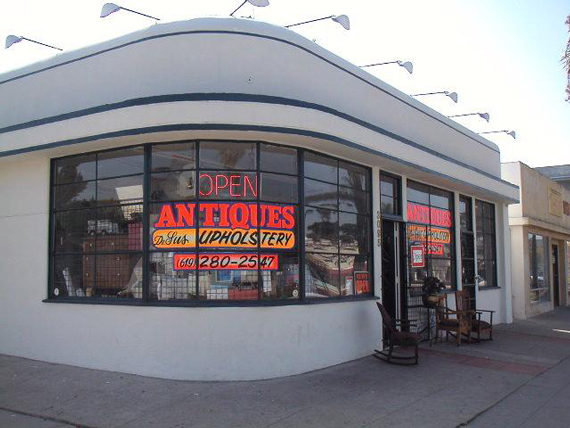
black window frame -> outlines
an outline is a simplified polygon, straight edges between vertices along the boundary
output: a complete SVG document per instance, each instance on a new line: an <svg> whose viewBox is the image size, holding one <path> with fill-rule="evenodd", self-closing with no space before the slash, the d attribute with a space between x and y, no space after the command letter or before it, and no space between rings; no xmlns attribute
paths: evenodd
<svg viewBox="0 0 570 428"><path fill-rule="evenodd" d="M372 171L370 167L312 150L290 145L280 144L259 140L197 139L147 143L86 152L50 159L50 187L48 269L47 298L43 302L61 302L89 304L113 304L163 306L266 306L317 303L375 299L374 266L374 247L372 239ZM153 172L151 163L152 147L172 144L193 143L195 152L194 171L197 183L200 172L214 170L200 167L200 142L211 142L245 143L255 143L256 155L255 172L258 176L258 186L257 199L250 201L259 203L261 199L261 188L259 181L262 173L271 171L263 170L260 164L261 145L289 148L297 150L297 174L279 173L280 175L296 177L298 182L298 202L287 204L297 206L297 250L290 253L298 256L300 296L298 300L269 300L258 296L258 300L199 300L200 290L197 280L196 287L197 300L154 300L150 298L150 258L157 250L150 247L150 205L176 201L151 201L150 188L152 175L160 172ZM142 249L143 270L142 277L142 298L123 298L59 296L54 295L55 227L55 213L58 212L54 204L56 182L56 164L58 160L135 148L142 148L144 154L142 214L143 218ZM368 176L366 186L369 222L368 237L368 267L370 286L370 292L365 294L356 294L356 288L354 284L352 295L325 299L306 299L305 294L305 268L306 258L304 224L305 211L304 196L304 153L311 153L333 159L339 164L343 163L363 168ZM261 270L258 270L258 284L261 284ZM199 202L198 187L194 201ZM201 253L198 245L192 252ZM257 253L263 253L263 249L258 246ZM258 286L260 295L262 286ZM339 261L341 252L339 248Z"/></svg>
<svg viewBox="0 0 570 428"><path fill-rule="evenodd" d="M493 261L494 265L493 280L493 284L491 285L478 286L479 290L500 288L498 282L497 241L496 210L496 206L494 203L478 199L475 199L475 223L473 226L475 230L475 254L477 273L478 278L479 276L479 262L478 251L479 237L483 236L483 255L485 252L486 240L492 238ZM478 225L478 211L481 211L483 214L481 222L483 226L483 230L479 230ZM491 220L492 228L492 232L486 231L485 220ZM485 206L490 207L492 214L491 218L484 215L485 211ZM484 255L483 260L486 265L488 260ZM477 209L479 204L481 205L481 210Z"/></svg>
<svg viewBox="0 0 570 428"><path fill-rule="evenodd" d="M428 198L428 203L412 200L408 196L406 199L406 210L409 202L429 208L430 221L426 224L412 221L408 218L406 222L406 243L405 248L408 270L408 276L412 272L411 259L409 252L410 243L409 245L408 225L414 225L428 228L432 227L449 229L450 237L450 257L432 255L428 255L426 250L425 256L425 268L427 276L430 276L431 264L432 260L449 260L451 272L450 286L446 288L448 292L455 292L457 289L457 269L456 240L455 231L457 226L455 216L455 203L454 192L414 180L407 180L407 192L411 186L409 185L426 188L422 192L427 192ZM439 209L449 211L451 218L451 228L436 226L431 224L431 207ZM432 190L439 192L444 192L448 194L449 198L449 208L442 208L431 203ZM414 283L408 278L410 284ZM428 239L426 234L426 244Z"/></svg>
<svg viewBox="0 0 570 428"><path fill-rule="evenodd" d="M400 176L383 171L380 171L379 176L379 183L380 205L380 211L382 218L398 221L402 221L403 217L402 188L402 180ZM393 187L395 193L393 196L389 195L382 194L382 177L386 177L390 179L395 181L395 185ZM396 209L396 213L386 213L382 211L382 197L390 197L393 199L393 203Z"/></svg>

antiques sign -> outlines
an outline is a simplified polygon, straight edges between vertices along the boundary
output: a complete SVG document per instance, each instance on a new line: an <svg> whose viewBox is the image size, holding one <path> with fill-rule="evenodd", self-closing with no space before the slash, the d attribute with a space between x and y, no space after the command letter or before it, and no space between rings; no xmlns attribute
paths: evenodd
<svg viewBox="0 0 570 428"><path fill-rule="evenodd" d="M296 247L296 206L251 202L208 202L195 202L164 203L158 206L158 216L153 225L152 244L156 249L177 250L186 250L196 248L206 248L216 250L251 249L289 250ZM278 254L217 253L192 254L176 253L174 257L174 270L202 269L207 270L278 270ZM250 173L243 174L202 174L200 178L200 195L205 198L232 199L255 199L257 195L257 175Z"/></svg>

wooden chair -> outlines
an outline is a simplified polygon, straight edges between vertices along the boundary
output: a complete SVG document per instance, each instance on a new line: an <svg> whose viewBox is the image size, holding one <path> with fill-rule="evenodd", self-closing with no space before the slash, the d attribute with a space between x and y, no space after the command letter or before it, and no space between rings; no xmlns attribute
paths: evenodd
<svg viewBox="0 0 570 428"><path fill-rule="evenodd" d="M471 333L477 333L477 338L470 337L476 341L493 340L492 335L493 315L495 311L480 309L471 309L470 299L470 295L467 290L464 290L456 292L456 307L458 311L471 311ZM488 322L481 319L483 313L490 313L490 318ZM481 333L488 333L489 335L487 339L481 339Z"/></svg>
<svg viewBox="0 0 570 428"><path fill-rule="evenodd" d="M470 309L469 296L468 290L456 291L456 310L451 310L447 304L447 295L440 300L440 304L436 308L436 338L439 337L440 332L445 331L446 335L446 340L448 340L450 333L455 339L459 347L464 336L468 342L471 342L472 323L474 311Z"/></svg>
<svg viewBox="0 0 570 428"><path fill-rule="evenodd" d="M408 329L415 326L415 323L409 320L397 319L392 319L382 304L377 301L377 306L381 314L385 333L384 341L388 344L388 351L384 350L375 350L375 357L389 363L404 365L418 364L419 356L419 351L418 346L421 339L420 335L407 331L399 331L397 327L404 329ZM393 353L395 347L414 347L414 356L405 356L394 354ZM414 362L405 362L414 360Z"/></svg>

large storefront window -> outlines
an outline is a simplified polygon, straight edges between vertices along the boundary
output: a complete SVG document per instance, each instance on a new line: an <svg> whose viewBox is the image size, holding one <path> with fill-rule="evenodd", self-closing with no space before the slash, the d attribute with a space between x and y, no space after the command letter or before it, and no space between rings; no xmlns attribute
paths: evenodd
<svg viewBox="0 0 570 428"><path fill-rule="evenodd" d="M370 175L367 169L313 153L305 153L304 169L305 233L305 243L306 257L305 266L306 298L326 298L352 295L367 294L371 293L370 202Z"/></svg>
<svg viewBox="0 0 570 428"><path fill-rule="evenodd" d="M566 279L567 285L566 283L567 289L567 294L568 292L567 298L567 302L570 302L570 241L566 241L566 253L565 251L566 257Z"/></svg>
<svg viewBox="0 0 570 428"><path fill-rule="evenodd" d="M316 297L339 297L371 294L370 203L370 171L366 168L298 149L256 142L193 141L140 146L60 159L53 162L52 244L50 298L88 298L192 302L229 300L252 301L298 300Z"/></svg>
<svg viewBox="0 0 570 428"><path fill-rule="evenodd" d="M531 303L538 303L550 301L548 258L548 245L547 238L537 234L529 233L528 236L529 260L530 292L529 299Z"/></svg>
<svg viewBox="0 0 570 428"><path fill-rule="evenodd" d="M473 226L472 215L472 198L460 195L459 202L460 229L461 269L461 274L462 286L464 290L468 290L473 308L475 308L475 252Z"/></svg>
<svg viewBox="0 0 570 428"><path fill-rule="evenodd" d="M479 288L489 287L493 287L497 286L496 251L495 218L495 208L493 204L477 200L476 203L476 240L477 262L477 273L479 277Z"/></svg>
<svg viewBox="0 0 570 428"><path fill-rule="evenodd" d="M443 282L448 289L455 289L455 260L453 224L453 194L449 192L416 182L408 181L407 193L408 197L407 210L407 246L409 265L409 287L420 290L425 278L429 276L436 277Z"/></svg>

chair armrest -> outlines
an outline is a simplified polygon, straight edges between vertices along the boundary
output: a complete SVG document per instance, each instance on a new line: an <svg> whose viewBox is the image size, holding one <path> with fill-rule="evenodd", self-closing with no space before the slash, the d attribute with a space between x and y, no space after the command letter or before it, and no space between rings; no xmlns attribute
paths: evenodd
<svg viewBox="0 0 570 428"><path fill-rule="evenodd" d="M481 312L494 313L497 311L492 310L478 309L476 309L475 312Z"/></svg>
<svg viewBox="0 0 570 428"><path fill-rule="evenodd" d="M417 321L415 320L397 319L393 319L394 324L399 324L404 325L415 326L417 325Z"/></svg>
<svg viewBox="0 0 570 428"><path fill-rule="evenodd" d="M472 315L476 312L472 310L455 311L448 309L447 308L447 313L455 315L460 314L468 314Z"/></svg>

